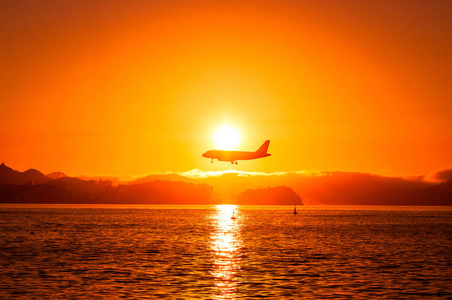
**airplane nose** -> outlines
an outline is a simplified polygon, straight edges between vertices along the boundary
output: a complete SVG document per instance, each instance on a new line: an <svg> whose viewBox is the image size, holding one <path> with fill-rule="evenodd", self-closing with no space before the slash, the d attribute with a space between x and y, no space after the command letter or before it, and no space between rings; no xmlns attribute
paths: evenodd
<svg viewBox="0 0 452 300"><path fill-rule="evenodd" d="M205 157L206 157L206 153L203 153L202 156Z"/></svg>

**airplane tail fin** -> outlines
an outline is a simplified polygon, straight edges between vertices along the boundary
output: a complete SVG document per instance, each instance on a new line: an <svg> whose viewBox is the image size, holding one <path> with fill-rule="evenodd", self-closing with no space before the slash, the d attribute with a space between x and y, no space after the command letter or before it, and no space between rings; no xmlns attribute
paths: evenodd
<svg viewBox="0 0 452 300"><path fill-rule="evenodd" d="M271 140L266 140L256 152L257 153L261 154L265 154L267 153L270 141Z"/></svg>

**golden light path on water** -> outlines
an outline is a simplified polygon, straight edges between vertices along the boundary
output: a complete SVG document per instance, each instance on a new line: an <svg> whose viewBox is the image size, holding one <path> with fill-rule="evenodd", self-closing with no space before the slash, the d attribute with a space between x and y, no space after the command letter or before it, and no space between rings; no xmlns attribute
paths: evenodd
<svg viewBox="0 0 452 300"><path fill-rule="evenodd" d="M211 247L214 265L212 271L215 281L214 289L217 299L233 298L238 282L236 275L238 270L240 270L240 256L239 254L242 244L240 233L240 224L235 205L217 205L213 219L214 225L214 230L211 237ZM233 215L237 219L232 219Z"/></svg>

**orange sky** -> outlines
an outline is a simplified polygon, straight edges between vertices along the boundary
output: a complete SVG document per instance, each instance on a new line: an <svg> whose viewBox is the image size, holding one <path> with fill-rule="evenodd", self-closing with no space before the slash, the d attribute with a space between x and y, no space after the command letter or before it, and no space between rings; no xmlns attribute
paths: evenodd
<svg viewBox="0 0 452 300"><path fill-rule="evenodd" d="M237 169L247 171L271 172L305 170L327 170L356 171L383 174L426 174L435 169L452 166L452 97L452 1L360 1L0 1L0 161L20 171L35 167L43 172L62 171L72 175L139 175L170 171ZM242 134L241 150L256 150L265 139L271 139L270 158L241 162L237 166L219 162L211 163L200 154L214 147L213 132L224 123L234 125Z"/></svg>

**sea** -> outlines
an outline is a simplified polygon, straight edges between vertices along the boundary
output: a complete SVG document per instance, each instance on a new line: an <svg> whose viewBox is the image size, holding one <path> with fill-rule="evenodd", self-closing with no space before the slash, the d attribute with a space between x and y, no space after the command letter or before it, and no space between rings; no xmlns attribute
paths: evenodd
<svg viewBox="0 0 452 300"><path fill-rule="evenodd" d="M253 299L257 298L280 299L452 299L452 207L326 206L297 206L297 214L293 214L294 206L249 206L219 205L215 206L115 205L15 205L1 204L0 209L0 299Z"/></svg>

